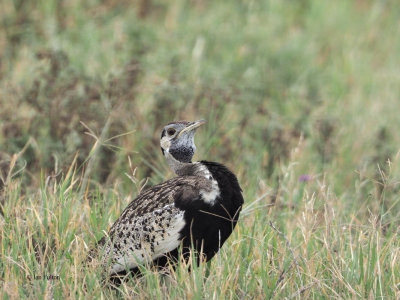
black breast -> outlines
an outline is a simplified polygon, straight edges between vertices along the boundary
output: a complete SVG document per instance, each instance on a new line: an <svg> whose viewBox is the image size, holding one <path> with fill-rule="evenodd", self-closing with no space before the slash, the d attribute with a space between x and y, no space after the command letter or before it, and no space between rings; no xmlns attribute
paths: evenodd
<svg viewBox="0 0 400 300"><path fill-rule="evenodd" d="M204 202L200 198L190 204L180 208L185 209L185 220L187 224L181 232L183 240L183 246L187 249L193 245L199 253L202 248L202 251L206 256L207 261L211 259L218 251L236 226L243 203L242 191L235 175L227 168L223 165L215 162L201 161L200 163L208 169L212 175L213 179L217 181L220 191L220 195L214 205ZM180 203L176 203L178 207Z"/></svg>

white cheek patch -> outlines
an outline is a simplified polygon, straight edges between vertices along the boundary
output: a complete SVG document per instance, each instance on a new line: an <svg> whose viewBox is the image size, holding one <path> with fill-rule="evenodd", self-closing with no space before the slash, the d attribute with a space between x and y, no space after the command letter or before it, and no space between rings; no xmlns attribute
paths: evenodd
<svg viewBox="0 0 400 300"><path fill-rule="evenodd" d="M170 140L169 140L165 137L164 137L160 140L160 144L161 146L164 150L168 150L170 148L171 144Z"/></svg>

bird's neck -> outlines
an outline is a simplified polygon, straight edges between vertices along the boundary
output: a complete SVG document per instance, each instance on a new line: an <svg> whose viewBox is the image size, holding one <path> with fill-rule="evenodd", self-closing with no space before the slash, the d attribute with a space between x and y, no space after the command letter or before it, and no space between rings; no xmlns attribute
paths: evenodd
<svg viewBox="0 0 400 300"><path fill-rule="evenodd" d="M192 163L188 163L182 162L176 159L167 151L164 154L166 158L168 164L171 169L176 175L180 176L191 175L187 173L190 172L193 165Z"/></svg>
<svg viewBox="0 0 400 300"><path fill-rule="evenodd" d="M171 169L176 175L181 176L203 176L208 177L210 173L209 172L207 168L199 162L191 163L187 163L179 161L172 156L169 152L165 152L165 156L168 164Z"/></svg>

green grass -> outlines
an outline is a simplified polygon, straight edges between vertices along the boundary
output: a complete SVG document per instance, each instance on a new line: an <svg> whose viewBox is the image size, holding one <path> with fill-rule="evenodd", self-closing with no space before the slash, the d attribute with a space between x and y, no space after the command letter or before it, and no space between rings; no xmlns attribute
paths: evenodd
<svg viewBox="0 0 400 300"><path fill-rule="evenodd" d="M8 0L0 2L0 278L2 298L58 298L219 299L313 298L320 299L400 299L400 189L399 148L400 42L398 31L400 5L395 1L325 1L321 0L279 1L130 1L27 1ZM203 118L209 122L196 133L197 158L223 162L235 172L244 191L245 205L238 227L216 257L207 265L193 266L191 273L183 263L167 277L148 267L142 278L130 280L115 291L103 287L101 272L82 263L89 248L101 237L145 184L152 185L172 176L159 150L160 130L164 124L176 119L198 120ZM54 280L42 279L52 274L60 277ZM301 181L301 175L308 175L311 180Z"/></svg>

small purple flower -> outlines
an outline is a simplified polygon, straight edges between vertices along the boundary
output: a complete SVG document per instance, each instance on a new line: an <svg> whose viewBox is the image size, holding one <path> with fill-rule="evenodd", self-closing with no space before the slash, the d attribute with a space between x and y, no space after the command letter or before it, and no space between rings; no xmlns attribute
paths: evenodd
<svg viewBox="0 0 400 300"><path fill-rule="evenodd" d="M300 176L299 179L300 182L307 182L311 180L312 178L310 175L304 174Z"/></svg>

